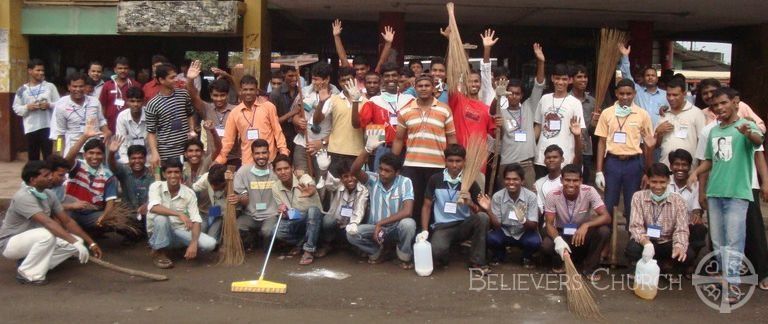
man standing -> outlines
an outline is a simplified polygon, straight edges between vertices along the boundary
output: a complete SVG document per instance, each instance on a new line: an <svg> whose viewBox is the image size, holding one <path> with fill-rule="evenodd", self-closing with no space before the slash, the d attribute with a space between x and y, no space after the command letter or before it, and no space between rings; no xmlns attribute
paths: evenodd
<svg viewBox="0 0 768 324"><path fill-rule="evenodd" d="M593 146L592 137L596 125L599 118L599 114L595 114L596 99L586 92L587 86L589 81L588 70L582 65L577 65L571 70L572 83L572 87L569 94L577 99L581 102L584 118L584 122L587 127L585 131L581 136L583 144L582 155L582 165L585 183L593 183L593 177L592 173L594 165L593 154Z"/></svg>
<svg viewBox="0 0 768 324"><path fill-rule="evenodd" d="M595 184L598 188L605 191L605 201L609 213L614 217L613 210L614 206L618 205L620 193L624 198L624 217L629 217L630 213L632 196L640 189L644 178L643 166L652 164L653 152L652 148L655 144L651 120L647 112L633 103L635 95L635 89L633 81L625 79L618 82L615 92L618 99L613 106L602 111L595 133L599 138L597 156Z"/></svg>
<svg viewBox="0 0 768 324"><path fill-rule="evenodd" d="M629 57L631 50L631 46L626 46L626 44L618 44L619 50L622 55L621 60L620 67L622 79L632 81L636 94L635 98L635 103L649 114L654 127L658 126L661 118L659 111L661 107L668 107L667 96L666 91L658 87L658 80L657 69L650 67L645 67L642 74L643 80L643 85L635 83L631 73Z"/></svg>
<svg viewBox="0 0 768 324"><path fill-rule="evenodd" d="M296 131L292 121L293 117L297 114L301 112L301 106L295 102L301 88L299 74L295 66L282 65L280 69L283 75L283 82L279 90L273 90L270 95L269 100L275 106L281 128L284 138L288 140L286 144L289 151L293 153L295 149L293 141L296 135Z"/></svg>
<svg viewBox="0 0 768 324"><path fill-rule="evenodd" d="M128 109L121 111L118 115L115 135L124 139L123 143L120 148L118 154L118 161L124 164L129 163L130 156L127 151L130 146L137 145L144 147L148 147L147 138L147 124L144 111L143 98L143 91L137 87L131 87L126 94L126 102ZM146 155L145 160L151 160Z"/></svg>
<svg viewBox="0 0 768 324"><path fill-rule="evenodd" d="M151 57L151 63L152 71L151 80L144 85L142 89L145 95L144 100L145 103L149 102L152 99L160 92L163 87L160 82L156 78L156 71L157 67L161 65L170 63L164 55L156 54Z"/></svg>
<svg viewBox="0 0 768 324"><path fill-rule="evenodd" d="M264 139L268 144L269 160L273 160L278 153L286 155L291 154L286 145L286 139L282 131L275 106L268 101L258 97L258 82L252 75L244 75L240 81L240 95L243 101L229 113L225 126L221 151L215 161L220 164L226 163L235 143L236 138L240 138L240 149L242 153L242 165L253 164L252 143L258 139Z"/></svg>
<svg viewBox="0 0 768 324"><path fill-rule="evenodd" d="M577 148L580 152L582 144L580 134L573 133L573 128L565 128L569 121L577 121L581 129L586 128L581 101L568 94L568 86L572 80L565 65L557 64L554 69L551 78L555 89L554 93L543 95L536 109L534 130L538 143L538 153L535 160L537 176L543 176L546 172L544 168L544 151L549 145L554 144L560 146L563 151L564 163L569 164L574 163Z"/></svg>
<svg viewBox="0 0 768 324"><path fill-rule="evenodd" d="M468 239L471 240L471 250L468 262L469 271L481 271L483 275L490 272L490 268L486 265L486 235L488 231L489 215L479 210L476 201L481 191L480 187L474 182L468 193L460 193L463 180L461 176L465 164L466 150L458 144L452 143L445 150L445 162L446 166L442 173L433 175L428 182L420 217L421 221L422 231L416 238L417 242L426 241L429 236L429 225L431 216L434 212L434 224L430 227L433 231L431 241L433 259L440 265L448 265L449 254L452 243Z"/></svg>
<svg viewBox="0 0 768 324"><path fill-rule="evenodd" d="M107 122L102 114L100 103L96 99L86 95L83 90L87 76L78 72L67 76L67 81L68 89L70 94L57 101L54 108L54 114L53 118L55 125L54 130L51 135L52 139L65 143L58 154L65 155L78 139L82 136L87 122L95 119L105 139L112 135L107 126Z"/></svg>
<svg viewBox="0 0 768 324"><path fill-rule="evenodd" d="M698 136L705 126L705 116L699 108L695 107L685 99L685 94L686 84L678 79L673 79L668 82L667 87L666 94L670 109L660 120L660 124L656 127L655 134L657 143L661 148L661 157L660 162L670 167L671 162L666 159L671 151L678 149L683 149L689 152L695 152L698 142Z"/></svg>
<svg viewBox="0 0 768 324"><path fill-rule="evenodd" d="M15 280L22 284L43 285L47 283L46 276L48 271L72 256L77 256L81 263L87 263L90 250L96 258L101 258L102 252L94 240L79 227L66 213L53 192L47 189L51 181L51 171L44 161L30 161L24 166L22 173L23 185L13 196L0 229L0 250L5 258L19 261Z"/></svg>
<svg viewBox="0 0 768 324"><path fill-rule="evenodd" d="M338 89L330 83L331 68L328 64L321 62L314 65L312 69L312 84L302 89L302 94L303 102L299 103L304 110L294 116L292 120L295 128L298 133L293 140L295 149L293 157L293 165L299 170L305 173L309 171L309 164L312 163L314 171L318 169L314 154L322 147L327 145L327 138L331 131L331 119L324 119L319 123L314 123L314 115L317 110L322 110L324 104L331 96L339 93Z"/></svg>
<svg viewBox="0 0 768 324"><path fill-rule="evenodd" d="M332 32L334 39L335 48L339 58L341 67L350 67L354 69L355 73L355 78L357 82L358 89L362 91L365 89L365 77L370 70L370 66L363 56L356 56L353 60L352 64L350 65L341 39L342 25L341 21L337 19L332 24ZM379 60L373 72L378 72L382 65L387 59L391 50L392 43L394 39L395 33L393 28L389 26L385 26L384 31L380 34L384 40L384 43Z"/></svg>
<svg viewBox="0 0 768 324"><path fill-rule="evenodd" d="M100 62L96 61L90 61L88 71L88 77L95 82L92 92L86 94L94 97L98 100L99 96L100 98L101 91L105 83L102 78L103 74L103 66Z"/></svg>
<svg viewBox="0 0 768 324"><path fill-rule="evenodd" d="M194 112L191 99L187 91L182 89L175 89L176 75L175 67L170 64L160 64L155 71L155 79L163 86L160 92L148 102L145 110L147 126L147 141L149 145L151 155L150 162L153 168L159 166L160 162L172 158L177 158L185 152L185 144L188 138L197 136L194 130Z"/></svg>
<svg viewBox="0 0 768 324"><path fill-rule="evenodd" d="M198 252L212 251L216 245L216 239L200 232L202 219L198 209L196 196L193 190L181 183L182 164L176 157L164 161L162 168L163 175L166 180L154 182L149 189L149 196L147 222L147 230L150 234L149 244L152 249L153 263L158 268L165 269L173 267L173 262L167 257L167 249L186 247L184 258L188 260L196 259Z"/></svg>
<svg viewBox="0 0 768 324"><path fill-rule="evenodd" d="M38 59L31 59L27 65L27 70L30 82L22 86L16 91L13 103L13 109L16 114L23 118L23 123L27 147L28 159L31 161L35 160L46 159L52 153L52 144L49 139L53 106L59 99L59 94L56 88L52 83L45 81L45 76L44 63Z"/></svg>
<svg viewBox="0 0 768 324"><path fill-rule="evenodd" d="M115 133L117 115L126 105L126 94L129 88L142 86L139 82L129 78L130 64L127 58L121 56L114 59L114 74L110 80L105 83L99 96L99 100L102 108L104 117L107 119L107 123L111 132Z"/></svg>
<svg viewBox="0 0 768 324"><path fill-rule="evenodd" d="M547 174L535 181L533 189L537 196L537 201L540 212L543 213L544 207L544 201L547 195L554 190L560 188L562 185L562 178L561 174L564 159L563 158L563 151L559 146L552 144L545 149L545 157L544 162L547 170Z"/></svg>

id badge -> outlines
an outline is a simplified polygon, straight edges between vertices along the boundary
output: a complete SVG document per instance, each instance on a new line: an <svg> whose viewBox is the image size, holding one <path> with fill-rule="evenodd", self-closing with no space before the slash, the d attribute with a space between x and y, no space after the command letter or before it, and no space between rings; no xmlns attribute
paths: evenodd
<svg viewBox="0 0 768 324"><path fill-rule="evenodd" d="M555 131L561 129L561 121L559 120L549 120L548 122L548 126L549 130Z"/></svg>
<svg viewBox="0 0 768 324"><path fill-rule="evenodd" d="M75 132L79 133L83 133L86 125L85 122L81 122L77 127L75 130Z"/></svg>
<svg viewBox="0 0 768 324"><path fill-rule="evenodd" d="M577 225L575 224L566 224L564 228L563 234L566 235L571 235L571 236L575 234L577 230Z"/></svg>
<svg viewBox="0 0 768 324"><path fill-rule="evenodd" d="M114 105L120 107L124 106L125 102L124 100L120 98L116 98L114 101Z"/></svg>
<svg viewBox="0 0 768 324"><path fill-rule="evenodd" d="M389 120L389 124L395 127L398 125L398 121L397 114L390 113Z"/></svg>
<svg viewBox="0 0 768 324"><path fill-rule="evenodd" d="M675 131L675 137L682 139L683 139L687 138L688 134L688 126L686 126L680 125Z"/></svg>
<svg viewBox="0 0 768 324"><path fill-rule="evenodd" d="M176 120L171 121L171 130L172 130L176 131L181 130L182 124L181 120L176 119Z"/></svg>
<svg viewBox="0 0 768 324"><path fill-rule="evenodd" d="M514 133L514 141L517 142L526 142L527 140L527 134L523 131L518 131Z"/></svg>
<svg viewBox="0 0 768 324"><path fill-rule="evenodd" d="M296 220L301 219L301 214L299 210L294 208L292 208L287 211L288 216L290 220Z"/></svg>
<svg viewBox="0 0 768 324"><path fill-rule="evenodd" d="M647 228L646 232L649 238L657 239L660 238L662 229L660 226L654 225L648 225Z"/></svg>
<svg viewBox="0 0 768 324"><path fill-rule="evenodd" d="M350 206L342 206L341 208L340 215L343 217L350 218L353 214L353 208Z"/></svg>
<svg viewBox="0 0 768 324"><path fill-rule="evenodd" d="M250 141L255 140L259 138L259 130L257 129L248 129L246 138Z"/></svg>
<svg viewBox="0 0 768 324"><path fill-rule="evenodd" d="M249 185L249 188L252 190L256 190L260 189L260 182L258 181L251 181Z"/></svg>
<svg viewBox="0 0 768 324"><path fill-rule="evenodd" d="M256 210L259 211L266 210L267 208L267 203L260 202L262 203L256 203L255 206Z"/></svg>
<svg viewBox="0 0 768 324"><path fill-rule="evenodd" d="M444 207L444 211L445 213L454 214L457 212L457 203L453 202L446 202Z"/></svg>
<svg viewBox="0 0 768 324"><path fill-rule="evenodd" d="M519 220L515 211L516 210L510 210L508 214L508 220L512 221L519 222Z"/></svg>
<svg viewBox="0 0 768 324"><path fill-rule="evenodd" d="M625 144L627 139L627 134L624 132L615 132L613 136L613 142L619 144Z"/></svg>
<svg viewBox="0 0 768 324"><path fill-rule="evenodd" d="M144 146L145 142L143 137L139 137L131 140L131 144L134 145L139 145Z"/></svg>
<svg viewBox="0 0 768 324"><path fill-rule="evenodd" d="M222 126L221 128L217 127L215 130L219 137L224 137L225 131L225 130Z"/></svg>

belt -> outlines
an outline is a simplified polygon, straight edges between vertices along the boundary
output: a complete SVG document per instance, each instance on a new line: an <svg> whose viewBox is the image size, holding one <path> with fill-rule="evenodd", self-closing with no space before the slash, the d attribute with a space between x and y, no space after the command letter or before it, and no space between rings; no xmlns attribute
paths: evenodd
<svg viewBox="0 0 768 324"><path fill-rule="evenodd" d="M532 158L517 162L517 164L518 164L522 167L532 166L533 164L533 158Z"/></svg>
<svg viewBox="0 0 768 324"><path fill-rule="evenodd" d="M636 159L641 157L642 155L643 154L627 155L617 155L608 153L607 156L608 157L612 157L623 161Z"/></svg>

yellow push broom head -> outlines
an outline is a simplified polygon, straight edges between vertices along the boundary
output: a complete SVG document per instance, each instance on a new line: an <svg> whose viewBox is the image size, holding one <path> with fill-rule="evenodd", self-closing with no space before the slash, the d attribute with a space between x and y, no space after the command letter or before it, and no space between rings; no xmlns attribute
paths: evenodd
<svg viewBox="0 0 768 324"><path fill-rule="evenodd" d="M286 284L268 281L262 279L256 280L233 282L231 285L231 292L245 292L264 293L285 294L287 291L287 286Z"/></svg>

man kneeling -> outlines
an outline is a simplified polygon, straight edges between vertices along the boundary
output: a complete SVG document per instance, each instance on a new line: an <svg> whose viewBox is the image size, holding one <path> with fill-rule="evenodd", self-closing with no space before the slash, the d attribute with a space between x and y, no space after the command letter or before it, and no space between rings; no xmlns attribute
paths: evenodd
<svg viewBox="0 0 768 324"><path fill-rule="evenodd" d="M629 229L631 239L626 248L625 254L630 261L634 262L642 257L643 261L647 262L654 258L664 265L673 265L682 271L693 259L693 251L689 245L689 220L686 203L679 194L668 190L670 172L666 165L659 163L654 163L646 172L649 179L650 189L636 192L633 196Z"/></svg>
<svg viewBox="0 0 768 324"><path fill-rule="evenodd" d="M471 250L468 264L470 271L479 270L481 275L489 273L490 269L486 263L486 236L489 224L489 216L484 212L480 212L475 200L481 192L477 184L473 182L469 193L461 192L462 181L474 181L471 179L463 180L461 176L465 163L466 150L458 144L449 144L444 151L446 166L442 173L435 174L429 180L425 193L425 197L421 213L421 223L423 230L416 238L416 242L427 241L430 216L434 211L434 220L432 238L431 242L433 259L439 264L447 265L451 243L471 238Z"/></svg>
<svg viewBox="0 0 768 324"><path fill-rule="evenodd" d="M181 183L181 177L183 165L177 158L169 158L164 163L161 170L166 181L157 181L150 185L147 221L147 230L150 235L149 244L153 251L153 263L159 268L173 268L173 263L166 254L167 249L182 247L187 247L184 257L188 260L196 258L198 250L203 252L212 251L216 245L216 239L201 232L201 224L202 220L198 208L196 195L194 191Z"/></svg>

